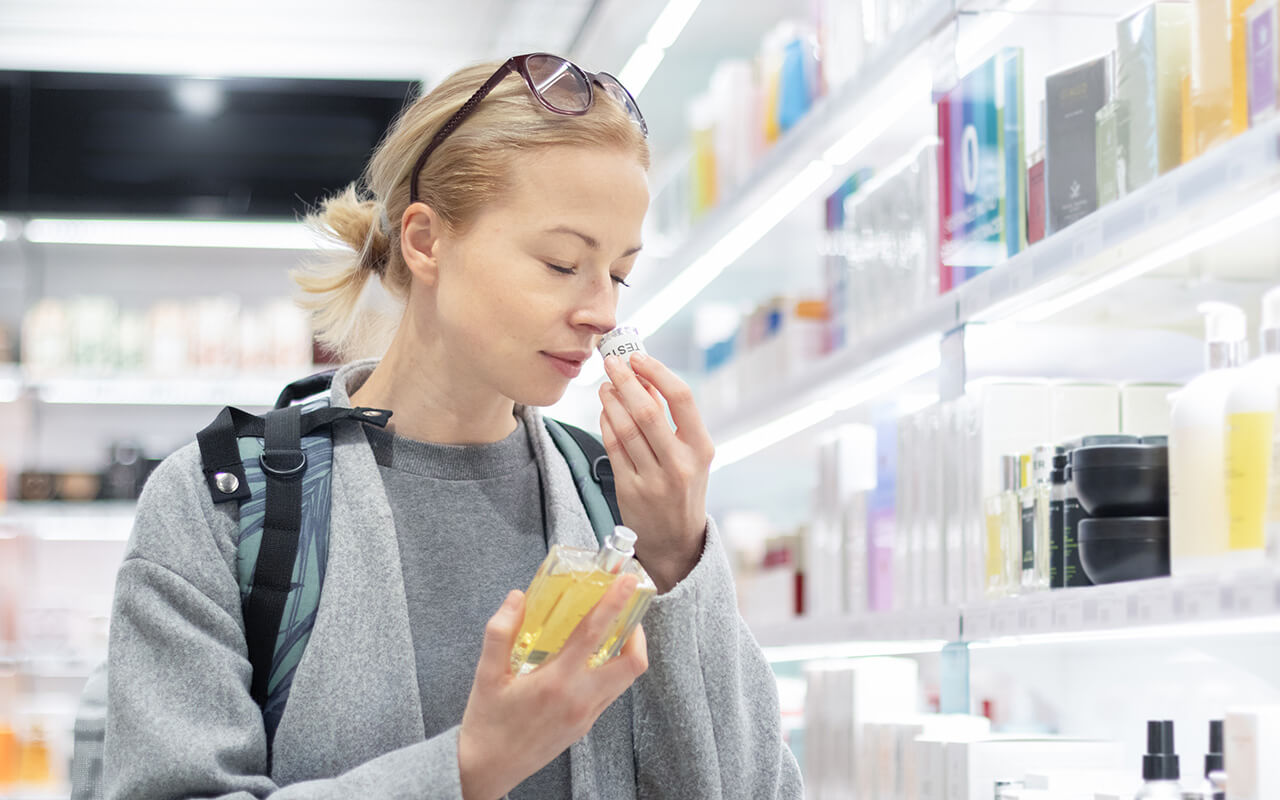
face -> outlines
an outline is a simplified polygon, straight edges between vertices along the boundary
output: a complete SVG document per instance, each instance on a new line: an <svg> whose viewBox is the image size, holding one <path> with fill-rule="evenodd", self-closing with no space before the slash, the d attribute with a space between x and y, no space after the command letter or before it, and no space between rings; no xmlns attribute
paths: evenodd
<svg viewBox="0 0 1280 800"><path fill-rule="evenodd" d="M635 157L620 151L557 147L531 153L517 159L513 189L501 204L483 213L463 237L442 236L439 240L433 333L449 363L465 368L467 381L524 405L544 406L556 403L593 351L601 335L616 327L616 307L641 245L641 225L649 203L646 175Z"/></svg>

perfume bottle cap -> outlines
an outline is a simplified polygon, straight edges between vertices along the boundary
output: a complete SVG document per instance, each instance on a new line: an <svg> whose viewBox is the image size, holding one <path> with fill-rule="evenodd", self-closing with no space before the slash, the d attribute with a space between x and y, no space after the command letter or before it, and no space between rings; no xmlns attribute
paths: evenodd
<svg viewBox="0 0 1280 800"><path fill-rule="evenodd" d="M1205 778L1209 777L1211 773L1222 771L1224 766L1223 720L1210 720L1209 748L1205 758Z"/></svg>
<svg viewBox="0 0 1280 800"><path fill-rule="evenodd" d="M621 326L603 335L598 345L598 349L603 359L613 354L630 363L630 354L635 353L646 353L639 332L636 328L628 326Z"/></svg>
<svg viewBox="0 0 1280 800"><path fill-rule="evenodd" d="M634 552L634 545L638 538L635 532L631 529L622 525L616 525L608 541L608 545L614 549L629 555Z"/></svg>
<svg viewBox="0 0 1280 800"><path fill-rule="evenodd" d="M1018 455L1006 455L1002 457L1002 487L1003 491L1016 491L1020 488L1021 482L1021 457Z"/></svg>
<svg viewBox="0 0 1280 800"><path fill-rule="evenodd" d="M1143 781L1178 780L1180 776L1179 760L1175 750L1173 721L1168 720L1156 721L1148 721L1147 734L1147 753L1143 758Z"/></svg>

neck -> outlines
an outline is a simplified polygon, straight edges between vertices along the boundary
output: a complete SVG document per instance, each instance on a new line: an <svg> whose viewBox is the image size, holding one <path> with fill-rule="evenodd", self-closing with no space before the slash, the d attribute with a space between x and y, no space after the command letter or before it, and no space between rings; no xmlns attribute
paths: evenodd
<svg viewBox="0 0 1280 800"><path fill-rule="evenodd" d="M413 326L407 315L390 348L362 386L351 395L352 405L391 410L393 414L388 430L412 440L441 444L482 444L500 441L516 430L513 401L457 372L459 360L446 358L437 341L425 342L413 335Z"/></svg>

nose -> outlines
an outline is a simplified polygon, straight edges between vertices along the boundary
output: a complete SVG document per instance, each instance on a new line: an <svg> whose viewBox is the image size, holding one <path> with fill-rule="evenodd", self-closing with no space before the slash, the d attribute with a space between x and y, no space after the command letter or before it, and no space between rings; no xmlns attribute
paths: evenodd
<svg viewBox="0 0 1280 800"><path fill-rule="evenodd" d="M606 272L603 277L593 276L583 282L570 317L571 324L576 328L587 329L592 335L602 335L616 327L616 316L617 296L611 276Z"/></svg>

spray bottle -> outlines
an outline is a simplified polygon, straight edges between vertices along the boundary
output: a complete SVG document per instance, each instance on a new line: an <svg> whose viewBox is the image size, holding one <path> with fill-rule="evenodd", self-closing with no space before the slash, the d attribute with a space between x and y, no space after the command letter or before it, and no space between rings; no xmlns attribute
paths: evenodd
<svg viewBox="0 0 1280 800"><path fill-rule="evenodd" d="M1225 412L1227 399L1239 378L1239 368L1244 360L1247 346L1245 313L1236 305L1208 301L1196 309L1204 315L1206 328L1206 370L1174 395L1169 443L1171 555L1173 575L1221 571L1224 560L1229 560L1229 524L1226 494L1225 440L1226 434Z"/></svg>
<svg viewBox="0 0 1280 800"><path fill-rule="evenodd" d="M1262 561L1267 548L1275 549L1280 546L1275 540L1280 531L1280 498L1270 488L1280 482L1280 475L1274 474L1275 444L1275 421L1280 400L1280 286L1268 292L1263 298L1260 336L1261 356L1239 370L1239 377L1226 400L1225 461L1227 498L1229 521L1229 549L1233 557L1252 563ZM1272 530L1268 531L1268 517L1273 517ZM1268 510L1270 494L1272 511Z"/></svg>

